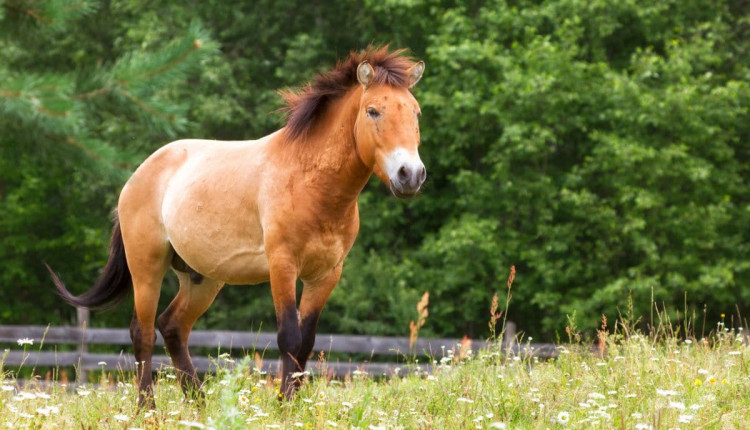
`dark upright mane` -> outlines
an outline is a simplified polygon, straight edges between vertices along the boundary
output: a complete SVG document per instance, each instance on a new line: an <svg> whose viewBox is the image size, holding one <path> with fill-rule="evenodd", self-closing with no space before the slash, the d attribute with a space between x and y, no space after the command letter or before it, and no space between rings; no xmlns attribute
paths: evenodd
<svg viewBox="0 0 750 430"><path fill-rule="evenodd" d="M357 75L357 67L363 61L367 60L374 70L373 84L385 84L396 87L408 87L408 71L415 64L411 58L403 56L404 49L389 52L388 47L371 47L360 53L352 51L346 59L340 60L332 70L320 74L312 81L298 91L288 89L279 92L288 105L281 110L288 113L288 118L286 127L290 137L293 140L304 134L316 121L319 115L330 102L345 93L353 86L358 84Z"/></svg>

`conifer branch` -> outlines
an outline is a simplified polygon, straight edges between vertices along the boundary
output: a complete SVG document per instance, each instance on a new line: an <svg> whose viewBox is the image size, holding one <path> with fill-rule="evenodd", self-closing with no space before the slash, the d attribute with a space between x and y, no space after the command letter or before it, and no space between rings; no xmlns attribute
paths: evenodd
<svg viewBox="0 0 750 430"><path fill-rule="evenodd" d="M80 142L76 139L69 136L64 139L64 142L82 151L87 155L92 158L97 160L102 161L102 157Z"/></svg>
<svg viewBox="0 0 750 430"><path fill-rule="evenodd" d="M144 110L148 112L170 121L174 120L174 115L170 114L166 114L155 109L147 104L142 100L136 96L129 92L121 88L117 90L118 92L133 101L133 102Z"/></svg>
<svg viewBox="0 0 750 430"><path fill-rule="evenodd" d="M148 72L143 75L144 78L147 79L167 71L175 67L186 59L202 46L200 39L196 39L193 44L191 49L163 66Z"/></svg>
<svg viewBox="0 0 750 430"><path fill-rule="evenodd" d="M7 98L15 98L20 97L23 93L22 91L4 90L0 90L0 96Z"/></svg>
<svg viewBox="0 0 750 430"><path fill-rule="evenodd" d="M84 100L93 98L107 93L111 91L111 86L105 86L98 89L87 92L74 95L72 97L79 100Z"/></svg>
<svg viewBox="0 0 750 430"><path fill-rule="evenodd" d="M27 9L24 13L29 16L38 21L45 24L50 24L54 23L54 19L52 18L46 18L42 16L39 12L32 9Z"/></svg>

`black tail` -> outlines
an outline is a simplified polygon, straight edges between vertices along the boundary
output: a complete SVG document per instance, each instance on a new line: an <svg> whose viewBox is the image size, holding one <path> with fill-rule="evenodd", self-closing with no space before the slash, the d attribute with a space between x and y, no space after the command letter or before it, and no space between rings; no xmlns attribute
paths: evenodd
<svg viewBox="0 0 750 430"><path fill-rule="evenodd" d="M45 263L60 296L72 306L93 309L105 309L112 308L130 292L132 287L131 275L127 264L120 226L119 219L115 218L110 247L109 258L103 272L92 289L78 296L72 295L56 273Z"/></svg>

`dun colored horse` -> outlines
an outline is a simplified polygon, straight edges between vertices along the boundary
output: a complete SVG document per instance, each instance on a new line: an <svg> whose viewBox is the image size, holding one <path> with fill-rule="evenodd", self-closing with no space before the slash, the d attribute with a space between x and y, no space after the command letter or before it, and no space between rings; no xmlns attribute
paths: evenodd
<svg viewBox="0 0 750 430"><path fill-rule="evenodd" d="M372 47L361 53L353 53L299 91L282 91L288 115L286 127L260 139L251 141L178 140L162 147L145 160L126 183L120 195L107 264L94 288L79 296L73 296L52 272L59 293L70 305L95 309L113 306L133 289L135 306L130 332L138 367L140 406L154 407L151 362L157 323L186 395L201 385L188 351L188 338L195 321L207 310L224 284L254 284L270 280L278 327L277 342L282 355L282 395L292 397L300 381L291 374L303 370L312 351L319 315L341 275L343 260L351 248L359 229L358 196L374 171L397 198L415 197L427 175L418 153L420 107L409 90L421 79L425 63L412 61L401 52ZM179 279L179 291L169 306L156 318L163 277L170 266ZM298 277L304 285L298 310L295 291Z"/></svg>

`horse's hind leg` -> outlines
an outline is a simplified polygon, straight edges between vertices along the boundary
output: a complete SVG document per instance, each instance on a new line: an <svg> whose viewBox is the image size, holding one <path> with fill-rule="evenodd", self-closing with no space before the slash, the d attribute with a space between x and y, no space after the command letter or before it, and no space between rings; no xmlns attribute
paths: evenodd
<svg viewBox="0 0 750 430"><path fill-rule="evenodd" d="M152 383L152 356L156 336L154 324L162 282L168 264L166 256L167 250L165 246L163 257L157 253L153 254L143 253L131 252L127 254L133 281L135 309L130 331L137 363L137 375L139 382L139 388L138 403L140 407L155 408Z"/></svg>
<svg viewBox="0 0 750 430"><path fill-rule="evenodd" d="M167 350L177 371L182 389L186 396L199 392L200 382L195 368L190 357L188 349L188 337L195 322L209 307L222 287L223 282L180 271L176 271L180 285L178 294L163 313L158 317L157 324L164 339Z"/></svg>
<svg viewBox="0 0 750 430"><path fill-rule="evenodd" d="M120 200L119 212L122 235L128 265L132 279L135 309L130 331L136 362L136 372L139 383L138 390L138 403L140 407L155 408L152 383L152 355L156 337L154 324L164 275L169 266L172 251L165 239L166 235L159 224L146 212L133 210L122 202L127 197L124 190Z"/></svg>

